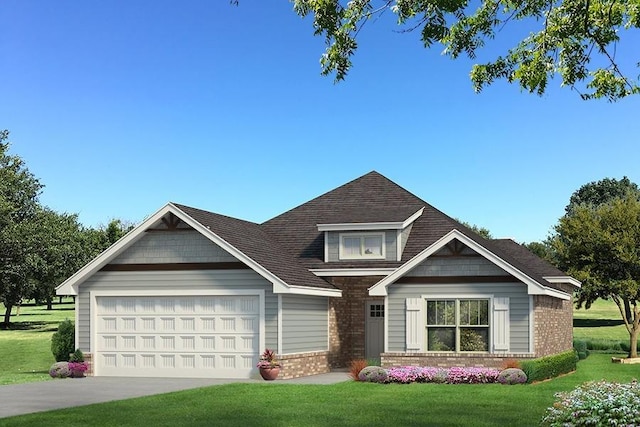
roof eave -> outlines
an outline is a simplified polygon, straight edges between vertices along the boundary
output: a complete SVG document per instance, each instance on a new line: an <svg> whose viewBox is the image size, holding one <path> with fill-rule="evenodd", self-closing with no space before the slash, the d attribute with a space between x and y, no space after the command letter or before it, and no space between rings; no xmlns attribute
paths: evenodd
<svg viewBox="0 0 640 427"><path fill-rule="evenodd" d="M547 295L566 300L571 299L570 295L564 292L550 288L540 283L481 245L468 237L457 229L453 229L400 267L394 272L369 288L369 294L372 296L387 296L387 286L394 282L407 273L430 256L439 250L452 240L457 239L493 263L518 279L527 285L527 292L531 295Z"/></svg>
<svg viewBox="0 0 640 427"><path fill-rule="evenodd" d="M389 230L394 229L401 230L406 228L422 215L424 208L423 206L413 214L403 221L391 222L380 222L358 223L337 223L317 224L318 232L331 231L362 231L385 230Z"/></svg>

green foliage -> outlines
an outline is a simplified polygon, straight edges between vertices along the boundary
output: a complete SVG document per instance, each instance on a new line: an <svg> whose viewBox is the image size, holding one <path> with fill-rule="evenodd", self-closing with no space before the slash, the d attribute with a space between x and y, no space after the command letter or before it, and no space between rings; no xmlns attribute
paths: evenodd
<svg viewBox="0 0 640 427"><path fill-rule="evenodd" d="M630 181L626 176L619 180L612 178L605 178L601 180L588 183L583 185L570 196L569 204L564 208L567 215L572 215L577 207L583 205L588 205L594 207L609 203L616 199L623 199L630 193L635 194L637 198L640 198L640 189L637 184Z"/></svg>
<svg viewBox="0 0 640 427"><path fill-rule="evenodd" d="M472 329L464 328L460 328L460 351L488 351L488 343L486 339L478 332Z"/></svg>
<svg viewBox="0 0 640 427"><path fill-rule="evenodd" d="M461 220L456 218L456 220L462 224L464 226L468 228L479 235L487 239L492 239L493 237L489 229L473 224L471 224L465 221L461 221Z"/></svg>
<svg viewBox="0 0 640 427"><path fill-rule="evenodd" d="M71 353L74 353L75 343L75 331L74 324L68 319L60 323L57 332L53 334L51 341L51 350L57 362L65 361L69 361Z"/></svg>
<svg viewBox="0 0 640 427"><path fill-rule="evenodd" d="M596 207L583 203L572 209L572 213L561 218L556 228L557 237L553 242L562 265L566 267L569 274L582 282L582 286L577 295L576 303L579 308L583 305L588 309L593 302L599 298L610 299L617 305L630 337L631 357L637 357L636 347L640 325L640 308L638 304L640 297L640 203L636 194L628 193L624 199L617 198Z"/></svg>
<svg viewBox="0 0 640 427"><path fill-rule="evenodd" d="M527 376L529 382L541 381L547 379L556 377L563 374L575 371L576 369L578 357L573 349L564 352L531 360L525 360L521 362L522 369Z"/></svg>
<svg viewBox="0 0 640 427"><path fill-rule="evenodd" d="M587 342L588 341L582 340L574 340L573 347L577 354L580 361L581 360L586 359L589 353Z"/></svg>
<svg viewBox="0 0 640 427"><path fill-rule="evenodd" d="M635 380L628 384L612 383L604 381L586 383L569 392L556 393L557 400L552 407L548 408L541 425L546 426L602 426L609 425L632 426L640 425L640 384Z"/></svg>
<svg viewBox="0 0 640 427"><path fill-rule="evenodd" d="M444 45L444 53L454 59L463 54L474 60L488 40L504 38L509 45L513 43L510 33L502 30L507 25L523 27L530 34L490 62L473 65L470 75L474 88L478 91L500 79L517 84L526 91L543 95L552 77L559 75L562 80L561 84L576 90L584 100L603 98L614 101L632 94L640 93L640 79L616 61L615 52L625 30L640 28L640 8L636 2L611 2L607 0L564 0L521 2L482 0L473 3L463 0L396 0L378 3L371 0L346 1L332 0L292 0L296 14L304 17L312 14L315 36L323 36L327 47L321 59L322 75L335 74L336 81L344 80L352 65L351 58L358 47L356 39L366 22L378 18L386 11L394 13L399 24L409 31L420 29L422 42L427 49L435 44Z"/></svg>
<svg viewBox="0 0 640 427"><path fill-rule="evenodd" d="M79 349L77 349L70 355L69 360L69 362L84 362L84 356L83 352Z"/></svg>

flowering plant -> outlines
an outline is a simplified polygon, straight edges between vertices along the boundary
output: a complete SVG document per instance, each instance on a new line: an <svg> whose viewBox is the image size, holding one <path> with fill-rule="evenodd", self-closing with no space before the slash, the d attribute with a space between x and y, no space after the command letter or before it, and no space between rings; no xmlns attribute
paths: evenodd
<svg viewBox="0 0 640 427"><path fill-rule="evenodd" d="M424 383L474 384L483 383L496 383L499 372L497 369L485 368L470 368L454 367L447 369L431 367L425 367L405 366L403 367L394 367L387 369L388 376L386 382L389 383L402 383L406 384L415 382Z"/></svg>
<svg viewBox="0 0 640 427"><path fill-rule="evenodd" d="M262 354L257 365L258 368L262 368L269 369L274 368L282 366L276 359L275 351L267 348Z"/></svg>
<svg viewBox="0 0 640 427"><path fill-rule="evenodd" d="M548 408L546 414L542 420L541 425L550 426L601 426L608 425L633 426L640 425L640 384L635 380L630 383L612 383L604 381L586 383L569 392L556 393L557 400L552 407Z"/></svg>
<svg viewBox="0 0 640 427"><path fill-rule="evenodd" d="M84 374L88 369L88 364L85 362L69 362L68 364L69 370L73 373L79 373Z"/></svg>

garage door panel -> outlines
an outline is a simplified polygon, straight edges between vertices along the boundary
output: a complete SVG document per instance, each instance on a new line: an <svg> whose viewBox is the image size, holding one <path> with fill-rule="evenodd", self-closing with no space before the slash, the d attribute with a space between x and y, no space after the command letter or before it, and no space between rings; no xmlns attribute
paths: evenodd
<svg viewBox="0 0 640 427"><path fill-rule="evenodd" d="M259 351L259 296L241 296L165 297L97 297L96 368L97 375L118 376L203 377L246 378L254 371Z"/></svg>

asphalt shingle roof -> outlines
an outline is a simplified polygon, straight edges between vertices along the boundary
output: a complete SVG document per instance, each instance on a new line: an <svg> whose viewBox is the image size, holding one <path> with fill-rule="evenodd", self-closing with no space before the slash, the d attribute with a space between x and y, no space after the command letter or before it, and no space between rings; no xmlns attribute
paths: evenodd
<svg viewBox="0 0 640 427"><path fill-rule="evenodd" d="M542 278L546 276L565 276L565 274L530 252L527 248L507 239L492 240L486 239L377 172L373 171L260 224L245 221L181 205L176 206L287 283L294 285L327 288L335 288L312 273L308 269L361 267L376 268L399 267L455 228L544 286L558 288ZM323 233L318 231L317 224L388 222L402 222L422 208L424 212L414 222L400 262L383 261L345 262L325 263Z"/></svg>

